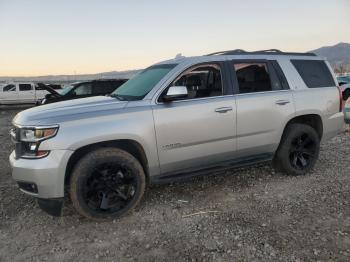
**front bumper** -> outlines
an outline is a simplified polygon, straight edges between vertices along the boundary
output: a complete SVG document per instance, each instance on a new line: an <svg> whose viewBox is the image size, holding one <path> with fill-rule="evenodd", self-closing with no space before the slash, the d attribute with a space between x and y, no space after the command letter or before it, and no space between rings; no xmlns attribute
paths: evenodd
<svg viewBox="0 0 350 262"><path fill-rule="evenodd" d="M345 108L344 111L344 121L348 124L350 124L350 108Z"/></svg>
<svg viewBox="0 0 350 262"><path fill-rule="evenodd" d="M69 150L53 150L47 157L40 159L16 159L13 151L10 157L10 162L12 169L12 176L14 180L18 182L34 184L36 188L35 192L25 190L25 188L21 188L21 191L32 196L43 199L60 198L64 197L64 187L66 167L69 159L73 152Z"/></svg>

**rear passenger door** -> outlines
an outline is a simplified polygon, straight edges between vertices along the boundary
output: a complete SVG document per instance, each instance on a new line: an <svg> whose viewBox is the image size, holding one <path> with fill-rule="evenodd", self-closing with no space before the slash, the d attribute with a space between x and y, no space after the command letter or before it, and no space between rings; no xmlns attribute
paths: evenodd
<svg viewBox="0 0 350 262"><path fill-rule="evenodd" d="M294 114L293 96L286 79L277 61L259 60L234 60L231 64L233 85L236 93L237 117L237 152L240 157L272 153L276 150L280 140L281 133L287 119Z"/></svg>
<svg viewBox="0 0 350 262"><path fill-rule="evenodd" d="M31 103L35 102L35 93L34 86L31 84L18 84L19 92L19 98L20 102L27 103Z"/></svg>

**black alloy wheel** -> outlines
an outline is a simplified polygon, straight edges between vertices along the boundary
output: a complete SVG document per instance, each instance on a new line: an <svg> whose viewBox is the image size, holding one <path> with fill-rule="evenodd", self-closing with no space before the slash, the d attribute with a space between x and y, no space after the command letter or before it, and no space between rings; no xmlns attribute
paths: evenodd
<svg viewBox="0 0 350 262"><path fill-rule="evenodd" d="M73 170L70 180L70 197L74 206L78 213L85 217L95 220L108 220L118 218L126 214L134 208L141 200L146 188L146 181L144 169L136 158L129 153L118 148L99 148L87 154L79 160Z"/></svg>
<svg viewBox="0 0 350 262"><path fill-rule="evenodd" d="M131 201L135 194L137 183L135 179L125 167L123 169L119 164L111 162L113 163L105 163L95 167L87 178L83 197L85 202L89 207L97 212L104 213L114 213L119 211L126 207Z"/></svg>
<svg viewBox="0 0 350 262"><path fill-rule="evenodd" d="M318 158L320 147L320 140L321 138L314 128L309 125L298 123L294 123L288 125L285 129L283 134L278 148L275 154L273 161L273 165L276 170L287 173L289 175L303 175L310 171L314 166Z"/></svg>
<svg viewBox="0 0 350 262"><path fill-rule="evenodd" d="M290 155L289 155L291 163L293 167L299 170L302 170L308 168L309 166L313 161L315 157L316 149L316 141L315 141L306 133L304 133L299 136L294 138L292 141L290 151Z"/></svg>

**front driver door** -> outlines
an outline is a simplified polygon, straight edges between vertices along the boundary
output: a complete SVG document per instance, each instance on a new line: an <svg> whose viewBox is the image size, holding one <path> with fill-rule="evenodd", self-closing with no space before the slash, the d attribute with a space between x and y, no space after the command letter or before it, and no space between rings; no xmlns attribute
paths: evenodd
<svg viewBox="0 0 350 262"><path fill-rule="evenodd" d="M8 84L3 87L2 86L2 91L0 94L1 95L0 100L0 105L1 103L5 104L18 103L18 91L15 84Z"/></svg>
<svg viewBox="0 0 350 262"><path fill-rule="evenodd" d="M223 65L225 64L215 63L194 66L177 77L171 85L186 85L189 94L187 98L183 100L170 102L162 102L162 95L166 94L167 88L153 107L154 118L160 166L162 175L167 175L172 173L183 172L205 168L215 164L232 158L236 149L236 139L235 98L230 93L229 82L224 74Z"/></svg>

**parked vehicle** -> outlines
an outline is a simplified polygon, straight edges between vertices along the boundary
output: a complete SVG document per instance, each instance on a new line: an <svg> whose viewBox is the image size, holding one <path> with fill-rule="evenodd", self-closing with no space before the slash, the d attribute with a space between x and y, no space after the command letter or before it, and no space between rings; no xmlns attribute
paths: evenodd
<svg viewBox="0 0 350 262"><path fill-rule="evenodd" d="M234 50L196 57L182 58L165 61L149 67L121 86L110 96L88 98L37 107L19 113L13 120L14 129L10 132L16 146L10 157L14 178L22 191L37 198L40 207L53 215L60 215L65 189L69 195L76 210L83 216L98 220L111 219L125 214L139 204L148 184L169 182L198 175L209 174L215 171L272 161L275 168L289 175L304 175L314 167L319 155L320 143L338 134L344 127L341 93L337 87L336 80L328 63L321 58L309 53L286 53L276 50L249 52Z"/></svg>
<svg viewBox="0 0 350 262"><path fill-rule="evenodd" d="M343 94L343 99L346 101L350 96L350 76L343 76L341 77L337 77L337 80L341 90Z"/></svg>
<svg viewBox="0 0 350 262"><path fill-rule="evenodd" d="M10 83L4 85L0 87L0 104L27 104L36 103L37 99L42 99L48 92L44 90L41 90L37 89L35 84L33 83Z"/></svg>
<svg viewBox="0 0 350 262"><path fill-rule="evenodd" d="M44 99L38 101L37 103L38 105L69 100L94 96L106 95L111 93L117 89L120 86L128 80L126 79L105 79L101 80L97 80L89 81L74 83L70 85L65 86L61 91L55 90L49 86L41 85L39 86L43 89L45 89L51 93L46 95Z"/></svg>
<svg viewBox="0 0 350 262"><path fill-rule="evenodd" d="M349 84L345 84L340 86L340 90L341 89L343 93L343 97L345 101L350 97L350 82Z"/></svg>
<svg viewBox="0 0 350 262"><path fill-rule="evenodd" d="M350 98L348 98L345 104L344 113L344 117L345 123L350 124Z"/></svg>
<svg viewBox="0 0 350 262"><path fill-rule="evenodd" d="M350 83L350 76L341 76L337 77L337 80L340 85Z"/></svg>

